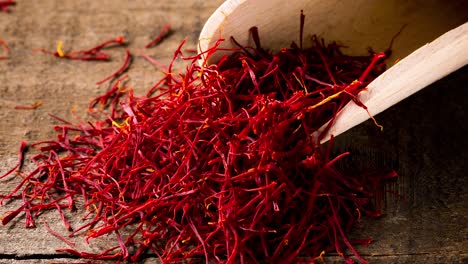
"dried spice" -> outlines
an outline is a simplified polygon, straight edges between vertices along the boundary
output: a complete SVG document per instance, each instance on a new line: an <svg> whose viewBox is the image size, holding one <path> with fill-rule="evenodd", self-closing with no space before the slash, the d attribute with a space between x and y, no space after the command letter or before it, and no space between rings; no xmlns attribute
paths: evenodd
<svg viewBox="0 0 468 264"><path fill-rule="evenodd" d="M10 12L11 10L10 11L10 6L16 5L16 2L13 0L2 0L4 1L0 1L0 11L6 12Z"/></svg>
<svg viewBox="0 0 468 264"><path fill-rule="evenodd" d="M96 83L99 85L100 85L110 80L115 79L122 75L128 68L130 66L132 57L130 52L127 48L126 50L126 54L123 65L115 72L109 76L98 82Z"/></svg>
<svg viewBox="0 0 468 264"><path fill-rule="evenodd" d="M57 249L83 258L99 260L114 259L136 261L152 252L165 263L176 263L204 258L205 262L258 263L263 260L273 263L289 263L302 256L313 262L329 251L335 251L347 261L352 261L345 253L346 248L361 262L365 262L353 247L358 244L369 244L370 239L351 241L346 236L362 216L379 217L382 213L372 202L385 180L396 177L395 172L359 173L340 170L334 165L350 153L332 155L333 138L325 147L311 134L336 115L348 103L353 101L365 108L356 96L377 76L385 70L385 53L354 57L342 53L337 43L327 44L314 36L309 47L304 47L302 31L299 44L294 43L274 54L262 48L257 30L253 28L251 32L256 46L233 49L233 54L223 56L217 64L201 66L196 62L203 57L207 58L218 50L218 44L201 54L183 56L183 42L175 52L172 63L165 69L166 75L143 96L136 96L120 74L128 67L127 62L110 78L118 78L107 92L90 103L89 111L97 120L75 124L58 118L63 124L55 126L58 138L33 144L41 153L32 157L37 169L22 175L22 181L11 193L2 196L2 200L17 199L23 202L21 206L3 217L2 224L7 224L21 213L25 214L27 227L34 226L36 217L44 211L57 210L72 238L86 231L86 241L109 234L115 235L117 243L101 253L80 252L69 248ZM78 199L84 202L86 224L72 229L62 211L76 208ZM172 65L179 57L190 62L184 73L172 72ZM69 244L73 243L61 235L52 233ZM1 177L12 174L19 165ZM301 30L305 18L301 14Z"/></svg>
<svg viewBox="0 0 468 264"><path fill-rule="evenodd" d="M41 100L40 100L35 103L31 105L19 105L14 107L14 109L21 110L33 110L39 107L43 104Z"/></svg>
<svg viewBox="0 0 468 264"><path fill-rule="evenodd" d="M96 46L86 50L81 50L73 51L66 53L63 49L63 42L59 41L57 45L56 51L50 51L43 49L39 49L35 51L41 52L52 55L59 58L76 60L91 61L106 61L110 60L110 55L102 51L102 49L107 48L114 45L126 45L124 36L118 36L117 38L108 40Z"/></svg>
<svg viewBox="0 0 468 264"><path fill-rule="evenodd" d="M171 28L169 24L166 24L161 30L157 36L150 42L145 46L145 48L149 48L158 44L165 38L170 35L171 31Z"/></svg>
<svg viewBox="0 0 468 264"><path fill-rule="evenodd" d="M7 45L5 41L2 39L0 39L0 47L2 48L3 52L2 56L1 54L0 56L0 60L3 59L7 59L9 56L10 50Z"/></svg>

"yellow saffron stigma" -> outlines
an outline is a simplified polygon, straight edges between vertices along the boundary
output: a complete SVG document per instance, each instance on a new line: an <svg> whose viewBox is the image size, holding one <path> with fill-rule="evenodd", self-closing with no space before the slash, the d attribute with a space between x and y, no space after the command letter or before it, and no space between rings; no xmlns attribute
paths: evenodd
<svg viewBox="0 0 468 264"><path fill-rule="evenodd" d="M318 255L320 256L316 257L316 260L320 260L322 263L326 263L325 262L323 258L326 252L324 251L323 251Z"/></svg>
<svg viewBox="0 0 468 264"><path fill-rule="evenodd" d="M328 102L335 98L336 98L343 92L341 91L338 92L326 98L314 105L308 107L309 110L313 109L322 105L323 105Z"/></svg>
<svg viewBox="0 0 468 264"><path fill-rule="evenodd" d="M59 41L57 45L57 52L60 57L65 57L65 53L63 51L63 41Z"/></svg>
<svg viewBox="0 0 468 264"><path fill-rule="evenodd" d="M296 74L297 73L293 73L293 77L294 76L296 80L304 90L306 93L307 95L308 93L307 89L303 81L300 79L299 78Z"/></svg>
<svg viewBox="0 0 468 264"><path fill-rule="evenodd" d="M116 127L121 129L125 128L129 126L129 121L130 117L128 117L120 124L114 120L112 120L112 124Z"/></svg>

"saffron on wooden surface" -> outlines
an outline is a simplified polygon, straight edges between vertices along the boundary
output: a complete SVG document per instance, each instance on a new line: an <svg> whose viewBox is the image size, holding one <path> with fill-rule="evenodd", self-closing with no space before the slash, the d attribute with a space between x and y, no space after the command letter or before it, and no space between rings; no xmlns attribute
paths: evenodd
<svg viewBox="0 0 468 264"><path fill-rule="evenodd" d="M88 111L96 118L93 122L75 124L57 117L63 123L54 127L57 132L56 139L31 144L41 152L31 158L37 166L32 172L26 173L18 187L2 197L2 201L12 199L20 200L23 204L3 217L2 223L7 224L24 212L26 216L26 226L33 227L36 216L45 211L58 210L71 238L86 234L86 241L113 234L117 242L101 253L82 252L71 248L56 249L88 259L101 260L115 259L136 261L150 253L155 254L165 264L201 259L206 262L243 263L290 263L301 258L311 261L321 260L326 252L335 251L350 263L346 248L361 262L366 262L353 247L358 244L367 245L371 239L349 240L346 235L363 216L380 217L380 208L372 203L386 179L397 177L394 172L358 173L339 169L334 165L347 157L349 153L333 155L333 139L323 147L311 134L334 117L349 102L362 105L357 96L377 76L385 70L385 52L355 57L343 54L336 43L327 44L316 37L306 40L301 32L300 43L273 53L262 48L257 28L251 29L255 47L239 46L232 55L222 57L217 64L201 66L196 61L217 51L219 43L201 54L183 57L183 43L175 50L173 61L165 70L166 75L143 96L136 96L121 75L129 65L130 53L127 49L125 62L118 71L100 82L112 80L109 91L90 102ZM75 208L77 199L84 202L86 224L71 228L62 211ZM181 58L190 62L183 73L172 72L173 62ZM55 233L57 237L68 243L68 239ZM158 66L157 62L146 56L148 60ZM301 14L301 29L305 20ZM16 167L1 177L7 177Z"/></svg>
<svg viewBox="0 0 468 264"><path fill-rule="evenodd" d="M16 5L16 2L13 0L4 0L2 1L0 0L0 11L6 12L10 12L11 11L10 6Z"/></svg>
<svg viewBox="0 0 468 264"><path fill-rule="evenodd" d="M3 59L7 59L9 56L10 50L8 46L4 40L2 39L0 39L0 47L2 48L3 54L0 55L0 60Z"/></svg>
<svg viewBox="0 0 468 264"><path fill-rule="evenodd" d="M40 100L35 103L31 105L19 105L14 107L14 109L21 110L33 110L39 107L43 104L42 100Z"/></svg>
<svg viewBox="0 0 468 264"><path fill-rule="evenodd" d="M171 32L171 28L169 24L166 24L161 30L157 36L150 42L145 46L145 48L149 48L158 44L165 38L169 36Z"/></svg>
<svg viewBox="0 0 468 264"><path fill-rule="evenodd" d="M103 42L94 47L90 48L86 50L81 50L66 52L63 49L63 42L59 41L57 45L56 51L50 51L43 49L34 50L36 51L52 55L59 58L75 60L92 61L106 61L110 60L110 55L101 50L112 46L117 45L121 46L126 44L125 39L122 35L117 37Z"/></svg>
<svg viewBox="0 0 468 264"><path fill-rule="evenodd" d="M99 85L100 85L106 82L107 81L118 78L120 76L127 70L130 65L132 58L132 56L129 50L130 49L126 49L125 57L124 62L120 68L118 70L102 80L96 83Z"/></svg>

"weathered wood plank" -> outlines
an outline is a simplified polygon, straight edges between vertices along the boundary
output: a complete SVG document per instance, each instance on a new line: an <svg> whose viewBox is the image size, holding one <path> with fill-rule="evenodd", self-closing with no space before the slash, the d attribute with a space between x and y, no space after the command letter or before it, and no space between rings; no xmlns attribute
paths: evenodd
<svg viewBox="0 0 468 264"><path fill-rule="evenodd" d="M71 1L43 0L39 1L20 1L11 14L0 14L0 37L8 42L12 50L11 59L0 62L0 174L15 163L17 149L21 140L35 141L53 137L51 127L55 123L46 113L53 113L71 119L71 109L84 109L91 98L103 91L106 87L97 87L94 83L113 71L120 65L123 58L123 49L109 49L115 60L108 63L93 63L58 60L45 55L32 53L32 49L41 48L54 49L56 41L65 40L65 48L83 48L123 33L127 34L131 42L130 49L134 51L143 46L167 21L173 25L175 33L158 47L147 51L165 64L170 60L174 49L184 37L188 35L188 47L195 48L195 40L205 20L221 1L128 1L120 0L92 1ZM376 117L385 128L383 134L369 121L335 140L338 150L349 150L355 154L355 162L370 159L381 165L386 164L398 170L401 176L393 188L405 198L401 199L390 193L386 198L386 216L378 221L371 221L362 232L355 232L356 237L372 236L376 241L368 247L358 249L370 260L376 263L463 263L468 261L467 222L467 178L468 142L465 137L468 133L466 87L468 71L466 67ZM68 246L41 228L24 230L23 221L5 227L0 225L0 263L21 263L80 262L56 253L55 248ZM159 77L157 70L137 56L129 74L136 91L143 91L153 84ZM57 215L52 213L40 216L55 230L66 234ZM109 241L104 240L88 245L78 239L78 249L100 251ZM43 100L44 105L33 111L12 110L15 105L31 104L38 100ZM14 178L0 182L0 194L12 189L19 180ZM0 215L15 208L15 203L0 207ZM340 263L340 259L331 256L328 261ZM155 259L148 259L143 263L154 263Z"/></svg>

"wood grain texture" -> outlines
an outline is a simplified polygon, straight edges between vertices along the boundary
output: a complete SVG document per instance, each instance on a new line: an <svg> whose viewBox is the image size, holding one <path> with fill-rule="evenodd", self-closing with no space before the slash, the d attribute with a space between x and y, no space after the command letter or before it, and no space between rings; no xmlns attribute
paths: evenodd
<svg viewBox="0 0 468 264"><path fill-rule="evenodd" d="M109 49L114 61L107 63L95 63L60 60L42 54L32 53L32 49L41 48L54 49L57 41L63 40L66 48L81 49L123 33L127 35L131 43L129 47L134 53L151 39L166 22L172 25L176 33L148 52L165 64L169 61L175 48L183 38L188 37L188 47L193 48L203 23L222 1L181 0L171 1L80 0L76 1L43 0L18 2L10 14L0 13L0 35L9 45L12 51L10 59L0 62L0 174L15 163L19 141L24 140L32 142L53 137L52 127L55 122L46 113L52 113L72 120L72 109L80 114L94 96L104 91L107 87L97 87L94 83L118 68L123 60L124 49ZM386 128L382 132L368 121L335 139L337 151L350 150L354 162L371 161L379 165L388 165L399 171L401 177L392 187L405 198L401 200L390 193L386 198L386 216L378 221L369 221L365 229L355 233L355 237L373 236L375 243L358 249L373 263L464 263L468 262L467 195L468 126L466 93L468 68L465 67L377 116L377 120ZM64 243L46 232L39 220L39 228L26 230L21 219L8 226L0 226L0 263L70 263L84 261L54 252L56 247L67 247ZM145 91L160 77L159 72L137 55L129 75L137 93ZM56 231L65 233L57 214L51 213L40 216ZM105 238L91 245L77 244L78 249L98 251L109 242ZM0 194L13 188L19 179L10 178L0 181ZM44 105L33 111L12 109L16 105L27 105L43 99ZM16 206L12 203L0 207L0 215ZM342 263L338 257L331 256L328 263ZM141 263L156 263L150 258Z"/></svg>

